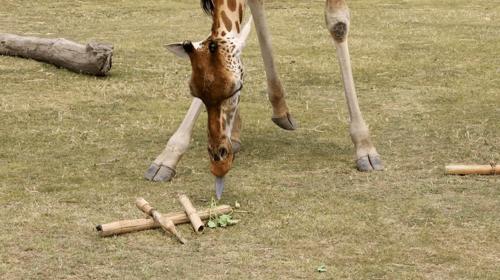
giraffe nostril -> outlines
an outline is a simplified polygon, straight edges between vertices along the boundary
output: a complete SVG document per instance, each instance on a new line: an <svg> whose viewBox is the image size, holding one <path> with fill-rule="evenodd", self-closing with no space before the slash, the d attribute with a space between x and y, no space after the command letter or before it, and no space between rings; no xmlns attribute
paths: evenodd
<svg viewBox="0 0 500 280"><path fill-rule="evenodd" d="M222 147L219 150L219 156L221 159L225 159L228 154L228 152L226 148Z"/></svg>
<svg viewBox="0 0 500 280"><path fill-rule="evenodd" d="M216 162L222 161L226 158L228 154L228 150L226 148L222 147L216 150L214 148L214 150L209 147L208 150L208 152L212 160Z"/></svg>
<svg viewBox="0 0 500 280"><path fill-rule="evenodd" d="M217 162L218 162L222 160L219 156L220 155L214 154L213 156L213 160Z"/></svg>
<svg viewBox="0 0 500 280"><path fill-rule="evenodd" d="M220 160L218 154L214 152L213 151L210 147L207 148L210 158L215 161L219 161Z"/></svg>

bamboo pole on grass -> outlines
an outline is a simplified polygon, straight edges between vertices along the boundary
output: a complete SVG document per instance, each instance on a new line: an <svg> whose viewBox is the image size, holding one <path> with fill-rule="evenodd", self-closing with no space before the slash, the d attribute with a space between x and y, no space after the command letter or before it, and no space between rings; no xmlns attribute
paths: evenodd
<svg viewBox="0 0 500 280"><path fill-rule="evenodd" d="M150 205L145 199L141 197L142 198L137 198L136 202L136 206L142 211L152 217L155 222L159 223L162 228L167 232L169 232L175 236L176 236L179 241L183 244L185 244L186 240L179 234L174 224L170 218L162 216L160 212L159 212Z"/></svg>
<svg viewBox="0 0 500 280"><path fill-rule="evenodd" d="M200 233L204 230L204 225L199 216L196 210L187 196L183 194L179 194L179 200L183 207L184 207L186 214L191 222L192 225L195 232Z"/></svg>
<svg viewBox="0 0 500 280"><path fill-rule="evenodd" d="M142 219L122 220L104 224L97 225L96 228L100 237L105 237L138 231L157 228L161 225L152 219L146 219L144 218ZM207 209L197 212L201 219L204 220L209 219L211 215L218 215L227 214L232 212L231 206L227 205L221 205L211 209ZM188 217L184 211L178 212L165 214L162 216L170 218L175 225L189 223L190 221Z"/></svg>
<svg viewBox="0 0 500 280"><path fill-rule="evenodd" d="M492 164L488 165L449 165L445 166L446 174L451 175L470 175L474 174L481 175L500 175L500 165Z"/></svg>

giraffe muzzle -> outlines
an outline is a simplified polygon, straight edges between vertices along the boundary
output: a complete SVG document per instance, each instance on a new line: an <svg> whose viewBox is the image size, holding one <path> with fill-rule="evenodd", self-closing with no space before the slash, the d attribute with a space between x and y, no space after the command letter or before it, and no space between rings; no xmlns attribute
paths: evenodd
<svg viewBox="0 0 500 280"><path fill-rule="evenodd" d="M211 161L210 171L214 176L221 177L225 176L229 171L231 169L234 156L230 148L222 146L218 148L213 150L209 149L209 153Z"/></svg>

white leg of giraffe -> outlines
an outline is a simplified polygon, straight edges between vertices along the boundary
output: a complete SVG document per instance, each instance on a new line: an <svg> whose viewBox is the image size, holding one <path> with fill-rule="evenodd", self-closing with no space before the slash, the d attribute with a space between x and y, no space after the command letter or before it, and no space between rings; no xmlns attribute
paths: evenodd
<svg viewBox="0 0 500 280"><path fill-rule="evenodd" d="M250 8L253 17L260 46L266 74L268 87L268 96L273 108L273 114L272 119L275 124L284 129L289 130L293 130L297 128L297 124L290 114L285 99L285 93L275 67L271 42L271 37L268 30L263 5L263 0L248 0L247 2Z"/></svg>
<svg viewBox="0 0 500 280"><path fill-rule="evenodd" d="M326 25L334 41L338 59L340 65L344 87L350 118L350 134L356 150L356 159L357 167L360 171L383 170L383 165L380 157L370 139L369 131L367 126L363 119L359 106L354 84L347 41L347 37L350 23L348 8L344 0L327 0L325 10Z"/></svg>
<svg viewBox="0 0 500 280"><path fill-rule="evenodd" d="M154 161L145 173L145 178L154 181L170 181L175 175L176 165L188 148L192 133L193 128L203 106L203 102L199 98L194 98L187 113L179 127L169 140L164 150Z"/></svg>

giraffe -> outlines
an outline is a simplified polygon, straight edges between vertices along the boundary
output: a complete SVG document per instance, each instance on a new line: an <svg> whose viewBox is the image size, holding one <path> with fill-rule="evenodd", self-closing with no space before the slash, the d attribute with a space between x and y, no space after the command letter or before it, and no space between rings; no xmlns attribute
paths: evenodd
<svg viewBox="0 0 500 280"><path fill-rule="evenodd" d="M169 140L163 152L155 159L146 172L146 179L154 181L170 181L175 175L175 168L183 154L187 151L195 122L204 104L208 115L208 151L210 159L210 171L216 178L216 195L219 200L224 186L223 178L231 168L236 153L240 150L241 144L240 138L241 120L238 109L239 99L243 85L243 69L240 56L251 28L252 17L255 25L266 75L268 98L272 106L272 121L284 130L295 130L298 126L291 114L285 99L285 92L276 69L270 35L265 16L263 0L201 0L202 7L212 18L212 26L210 36L203 41L194 43L188 41L167 45L168 50L181 57L191 59L192 74L189 84L191 94L194 98L188 111L179 127ZM357 99L351 67L347 39L350 26L350 14L345 0L326 0L325 11L326 26L333 40L341 72L350 120L349 127L350 135L355 148L356 166L359 171L384 170L383 163L370 138L369 130L362 116ZM242 26L245 5L249 6L252 15L246 24Z"/></svg>

